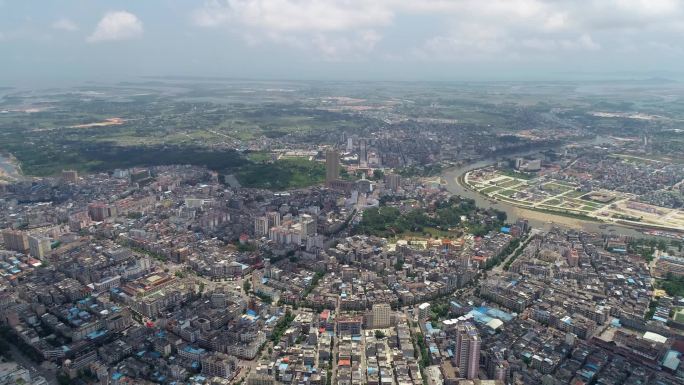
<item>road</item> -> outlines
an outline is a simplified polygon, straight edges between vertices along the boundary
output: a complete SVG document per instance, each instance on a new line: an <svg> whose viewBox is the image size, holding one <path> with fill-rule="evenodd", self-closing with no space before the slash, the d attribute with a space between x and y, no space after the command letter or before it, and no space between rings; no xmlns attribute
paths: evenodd
<svg viewBox="0 0 684 385"><path fill-rule="evenodd" d="M524 247L529 240L537 234L542 231L535 229L531 229L528 236L523 240L522 239L520 243L517 248L510 253L507 257L492 269L492 273L499 275L502 271L503 273L503 268L508 260L514 256L517 251Z"/></svg>
<svg viewBox="0 0 684 385"><path fill-rule="evenodd" d="M22 366L30 371L31 377L33 380L36 377L41 376L45 378L50 385L57 385L58 383L56 379L56 371L46 368L41 365L38 365L23 354L17 347L10 343L9 345L13 360Z"/></svg>

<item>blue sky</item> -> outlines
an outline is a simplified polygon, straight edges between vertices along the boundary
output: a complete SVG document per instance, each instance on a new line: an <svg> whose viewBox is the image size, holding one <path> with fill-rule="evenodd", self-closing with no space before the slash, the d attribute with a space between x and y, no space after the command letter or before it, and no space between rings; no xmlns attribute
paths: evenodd
<svg viewBox="0 0 684 385"><path fill-rule="evenodd" d="M0 0L0 85L53 84L90 80L117 80L149 75L217 76L274 79L442 80L559 79L592 74L597 77L624 74L678 73L684 58L684 0L206 0L117 0Z"/></svg>

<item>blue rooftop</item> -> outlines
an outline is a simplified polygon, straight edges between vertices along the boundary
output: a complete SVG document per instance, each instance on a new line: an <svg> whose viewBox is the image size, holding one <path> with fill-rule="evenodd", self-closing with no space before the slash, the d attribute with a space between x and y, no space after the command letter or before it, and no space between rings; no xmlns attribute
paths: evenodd
<svg viewBox="0 0 684 385"><path fill-rule="evenodd" d="M104 335L107 333L107 330L99 330L87 334L87 338L90 339L95 339Z"/></svg>
<svg viewBox="0 0 684 385"><path fill-rule="evenodd" d="M189 345L186 345L183 350L188 353L197 355L202 354L206 351L202 348L195 348Z"/></svg>

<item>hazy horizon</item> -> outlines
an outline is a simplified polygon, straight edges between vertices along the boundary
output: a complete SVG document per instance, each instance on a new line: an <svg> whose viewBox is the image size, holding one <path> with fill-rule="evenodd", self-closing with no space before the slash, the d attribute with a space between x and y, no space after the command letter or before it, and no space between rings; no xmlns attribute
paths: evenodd
<svg viewBox="0 0 684 385"><path fill-rule="evenodd" d="M486 3L470 0L379 0L370 2L357 0L302 0L120 1L113 3L100 0L52 1L39 4L13 0L0 0L0 48L4 53L0 86L41 86L73 84L89 81L121 81L147 76L221 77L247 79L423 81L550 80L604 80L658 78L684 79L678 63L684 60L684 43L678 38L684 30L684 2L673 0L593 0L579 3L568 0L494 0Z"/></svg>

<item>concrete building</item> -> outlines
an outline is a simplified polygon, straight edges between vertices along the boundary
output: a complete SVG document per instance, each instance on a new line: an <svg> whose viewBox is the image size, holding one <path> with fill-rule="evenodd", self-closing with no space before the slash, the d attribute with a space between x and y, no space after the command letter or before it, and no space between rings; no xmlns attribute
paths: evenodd
<svg viewBox="0 0 684 385"><path fill-rule="evenodd" d="M29 250L29 244L27 235L23 231L8 229L2 231L4 244L6 249L15 251L25 253Z"/></svg>
<svg viewBox="0 0 684 385"><path fill-rule="evenodd" d="M316 235L317 231L317 227L316 220L312 215L305 214L300 215L300 220L302 235L302 239L306 239L310 236Z"/></svg>
<svg viewBox="0 0 684 385"><path fill-rule="evenodd" d="M117 208L113 205L107 204L99 202L95 202L88 205L88 213L91 219L99 222L109 218L117 216Z"/></svg>
<svg viewBox="0 0 684 385"><path fill-rule="evenodd" d="M426 302L418 306L418 316L420 320L424 320L429 318L430 312L430 304Z"/></svg>
<svg viewBox="0 0 684 385"><path fill-rule="evenodd" d="M276 227L281 225L281 215L279 212L275 211L271 211L266 214L266 216L268 219L268 227Z"/></svg>
<svg viewBox="0 0 684 385"><path fill-rule="evenodd" d="M399 189L401 179L399 175L397 174L389 174L385 176L385 181L387 189L392 191L395 192Z"/></svg>
<svg viewBox="0 0 684 385"><path fill-rule="evenodd" d="M392 310L389 304L385 303L378 303L372 305L372 322L371 324L373 329L387 328L391 326L391 314Z"/></svg>
<svg viewBox="0 0 684 385"><path fill-rule="evenodd" d="M455 365L458 366L461 376L470 379L478 379L480 355L481 340L477 328L469 322L464 322L458 325L457 330L455 353Z"/></svg>
<svg viewBox="0 0 684 385"><path fill-rule="evenodd" d="M359 139L359 166L362 167L366 167L368 163L367 141L366 139Z"/></svg>
<svg viewBox="0 0 684 385"><path fill-rule="evenodd" d="M35 258L42 258L50 251L51 247L51 243L49 238L41 236L28 236L29 246L29 251L30 255Z"/></svg>
<svg viewBox="0 0 684 385"><path fill-rule="evenodd" d="M268 235L270 226L269 225L269 221L267 217L263 216L255 218L254 230L255 236L259 237L260 236Z"/></svg>
<svg viewBox="0 0 684 385"><path fill-rule="evenodd" d="M340 158L339 153L335 150L328 150L326 153L326 185L330 185L330 183L335 181L339 179L340 167Z"/></svg>
<svg viewBox="0 0 684 385"><path fill-rule="evenodd" d="M202 374L209 376L212 376L224 378L232 378L235 365L235 359L223 353L214 353L202 356L201 360Z"/></svg>

